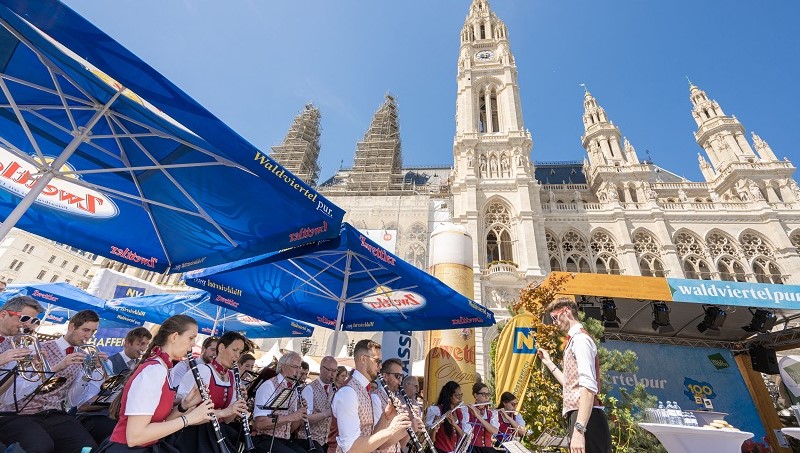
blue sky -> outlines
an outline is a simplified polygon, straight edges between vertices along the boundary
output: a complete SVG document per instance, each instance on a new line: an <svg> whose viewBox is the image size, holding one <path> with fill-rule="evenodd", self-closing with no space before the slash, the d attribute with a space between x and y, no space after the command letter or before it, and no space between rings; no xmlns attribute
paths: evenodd
<svg viewBox="0 0 800 453"><path fill-rule="evenodd" d="M312 0L69 0L65 2L149 63L259 148L280 144L294 116L311 100L322 110L321 181L333 174L342 162L351 166L355 148L387 91L395 95L399 104L404 165L451 165L455 120L456 65L460 32L471 0L404 0L400 1ZM800 35L796 32L800 1L672 0L667 2L620 0L611 2L583 1L495 0L489 4L507 26L518 69L524 120L534 139L534 161L579 160L586 155L580 144L583 82L644 158L648 149L655 163L691 180L701 180L696 157L700 149L691 135L695 129L685 75L720 103L726 114L736 115L748 131L759 133L780 158L786 156L799 165L796 132L800 117L798 86Z"/></svg>

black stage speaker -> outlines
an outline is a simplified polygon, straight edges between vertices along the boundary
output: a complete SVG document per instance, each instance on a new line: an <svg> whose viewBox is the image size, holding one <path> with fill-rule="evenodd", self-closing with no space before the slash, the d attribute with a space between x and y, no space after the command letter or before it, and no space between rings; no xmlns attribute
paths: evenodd
<svg viewBox="0 0 800 453"><path fill-rule="evenodd" d="M759 372L772 375L779 374L779 368L775 350L762 347L763 346L755 346L749 350L753 370Z"/></svg>

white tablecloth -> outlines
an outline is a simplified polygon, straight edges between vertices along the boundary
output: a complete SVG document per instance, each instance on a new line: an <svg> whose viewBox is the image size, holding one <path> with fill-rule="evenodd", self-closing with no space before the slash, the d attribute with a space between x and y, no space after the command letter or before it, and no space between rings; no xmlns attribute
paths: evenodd
<svg viewBox="0 0 800 453"><path fill-rule="evenodd" d="M638 423L641 427L653 433L667 450L670 453L741 453L741 447L744 441L753 437L753 433L738 431L730 431L673 425L646 423Z"/></svg>
<svg viewBox="0 0 800 453"><path fill-rule="evenodd" d="M800 428L785 428L781 429L781 431L784 435L793 437L799 439L800 439Z"/></svg>

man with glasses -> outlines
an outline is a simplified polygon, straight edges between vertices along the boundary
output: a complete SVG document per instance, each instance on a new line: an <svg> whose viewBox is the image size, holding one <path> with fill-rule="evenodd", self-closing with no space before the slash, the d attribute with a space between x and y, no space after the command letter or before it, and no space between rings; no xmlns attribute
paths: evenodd
<svg viewBox="0 0 800 453"><path fill-rule="evenodd" d="M326 356L321 360L319 377L303 389L302 396L307 405L307 412L313 446L312 451L323 452L322 446L326 444L327 438L331 423L332 416L331 403L333 399L334 391L333 384L338 365L336 359L330 356ZM306 450L310 446L304 429L298 429L296 443Z"/></svg>
<svg viewBox="0 0 800 453"><path fill-rule="evenodd" d="M573 301L557 301L548 305L544 310L562 331L568 335L563 357L563 372L552 361L547 350L539 349L537 353L547 367L562 386L563 414L569 421L570 453L602 453L611 452L611 441L609 427L603 407L596 396L599 390L599 362L596 346L592 338L578 320L577 304Z"/></svg>
<svg viewBox="0 0 800 453"><path fill-rule="evenodd" d="M331 429L336 431L337 453L370 453L380 448L386 448L399 442L406 434L405 430L412 426L406 412L396 413L392 405L388 405L385 412L376 412L373 408L372 401L367 390L368 384L376 379L381 363L381 345L375 342L367 339L358 342L355 346L353 355L355 367L352 377L347 384L336 392L332 404L333 420Z"/></svg>
<svg viewBox="0 0 800 453"><path fill-rule="evenodd" d="M17 296L8 300L0 309L0 382L5 381L0 387L3 403L14 403L15 393L19 392L20 396L30 393L40 382L32 383L8 373L17 365L17 361L30 356L31 352L28 348L11 348L10 337L20 334L20 329L32 331L39 325L40 321L37 316L44 310L35 299L28 296ZM16 415L7 415L0 417L0 443L9 445L18 441L25 451L32 453L37 452L54 452L53 442L44 430L39 425L29 418Z"/></svg>
<svg viewBox="0 0 800 453"><path fill-rule="evenodd" d="M392 394L395 398L399 398L398 393L404 375L402 362L397 358L392 358L384 361L381 367L380 372L384 381ZM380 384L371 394L373 413L383 413L391 403L388 396ZM376 451L380 453L397 453L401 451L401 447L409 442L408 435L397 443L389 446L388 448L381 448Z"/></svg>
<svg viewBox="0 0 800 453"><path fill-rule="evenodd" d="M306 449L290 441L290 434L299 428L307 418L307 409L298 404L297 392L292 393L286 410L272 410L263 408L266 404L271 403L275 397L287 388L292 389L296 385L301 372L302 357L298 354L290 351L286 353L279 359L277 367L278 374L260 385L255 395L254 418L252 437L257 453L308 453Z"/></svg>

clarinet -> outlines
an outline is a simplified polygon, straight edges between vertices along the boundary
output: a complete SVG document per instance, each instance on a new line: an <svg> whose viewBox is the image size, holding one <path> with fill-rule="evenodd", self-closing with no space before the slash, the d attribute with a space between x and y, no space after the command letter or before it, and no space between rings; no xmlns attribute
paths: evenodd
<svg viewBox="0 0 800 453"><path fill-rule="evenodd" d="M187 352L187 356L188 362L197 386L200 392L201 396L203 402L208 401L210 397L197 368L197 364L191 352ZM211 421L216 439L221 453L231 453L226 444L224 435L222 433L220 424L214 412L211 412Z"/></svg>
<svg viewBox="0 0 800 453"><path fill-rule="evenodd" d="M244 451L245 453L253 451L255 448L251 436L251 430L248 418L248 414L245 412L241 414L242 427L244 436ZM234 362L233 369L234 380L238 398L242 399L246 401L246 397L243 393L241 385L241 380L239 370L237 364Z"/></svg>
<svg viewBox="0 0 800 453"><path fill-rule="evenodd" d="M386 394L390 402L395 408L396 411L400 411L400 403L392 393L388 386L383 379L382 374L378 373L376 381ZM425 451L420 443L418 438L416 434L412 428L408 427L406 430L410 439L414 451L421 453Z"/></svg>
<svg viewBox="0 0 800 453"><path fill-rule="evenodd" d="M316 451L316 446L312 439L311 433L310 424L307 417L304 422L304 430L307 437L308 442L309 446L308 447L308 451ZM305 388L307 384L303 383L296 386L297 393L298 397L298 401L304 401L302 397L302 393Z"/></svg>
<svg viewBox="0 0 800 453"><path fill-rule="evenodd" d="M412 417L415 415L414 409L414 405L404 390L401 385L399 390L399 394L404 401L407 407L409 412ZM429 452L434 453L436 452L434 445L434 443L426 429L423 429L423 434L426 446Z"/></svg>

